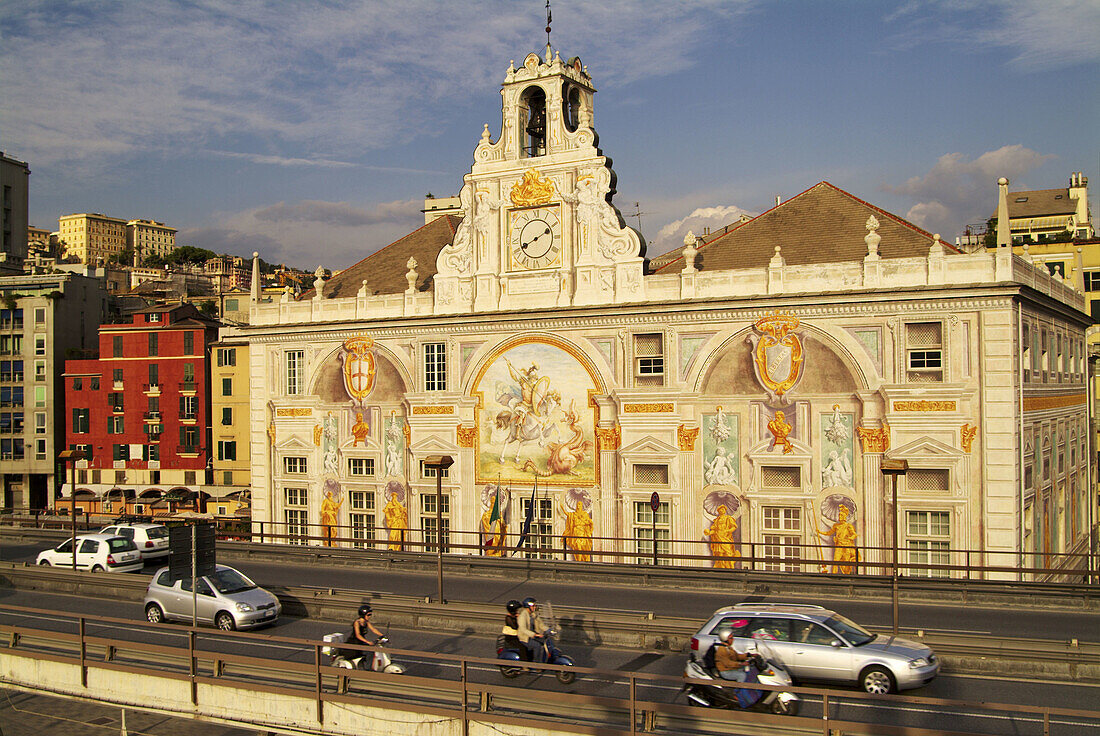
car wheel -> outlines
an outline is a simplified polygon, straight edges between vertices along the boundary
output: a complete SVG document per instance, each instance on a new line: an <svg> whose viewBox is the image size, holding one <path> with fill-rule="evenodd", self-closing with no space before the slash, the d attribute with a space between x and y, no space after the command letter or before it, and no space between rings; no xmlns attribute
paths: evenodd
<svg viewBox="0 0 1100 736"><path fill-rule="evenodd" d="M146 607L146 616L148 621L152 623L160 623L164 622L164 615L162 609L156 604L151 604Z"/></svg>
<svg viewBox="0 0 1100 736"><path fill-rule="evenodd" d="M91 572L96 573L101 573L105 571L105 569L101 566L97 564L98 565L94 565L91 569Z"/></svg>
<svg viewBox="0 0 1100 736"><path fill-rule="evenodd" d="M226 631L233 631L236 627L233 617L229 613L222 611L215 618L215 624L217 628Z"/></svg>
<svg viewBox="0 0 1100 736"><path fill-rule="evenodd" d="M48 560L44 559L37 563L41 566L47 566L47 567L51 566L51 564Z"/></svg>
<svg viewBox="0 0 1100 736"><path fill-rule="evenodd" d="M882 695L893 693L896 687L892 674L885 668L878 666L866 668L861 675L860 683L863 690L869 693Z"/></svg>

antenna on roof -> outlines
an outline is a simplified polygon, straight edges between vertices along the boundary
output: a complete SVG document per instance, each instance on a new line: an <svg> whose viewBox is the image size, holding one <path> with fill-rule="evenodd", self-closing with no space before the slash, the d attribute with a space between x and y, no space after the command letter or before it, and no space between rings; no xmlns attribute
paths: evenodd
<svg viewBox="0 0 1100 736"><path fill-rule="evenodd" d="M641 224L641 216L643 215L650 214L641 211L639 201L634 203L635 208L635 212L627 216L632 217L636 217L638 222L637 230L640 234L642 229Z"/></svg>
<svg viewBox="0 0 1100 736"><path fill-rule="evenodd" d="M550 40L552 17L550 2L550 0L546 0L546 26L545 30L547 35L547 47L550 48Z"/></svg>

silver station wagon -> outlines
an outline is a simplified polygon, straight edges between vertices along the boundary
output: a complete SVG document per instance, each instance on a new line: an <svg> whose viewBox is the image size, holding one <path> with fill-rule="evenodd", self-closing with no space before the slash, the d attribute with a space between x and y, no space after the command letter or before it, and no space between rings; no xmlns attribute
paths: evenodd
<svg viewBox="0 0 1100 736"><path fill-rule="evenodd" d="M930 648L920 643L896 637L872 634L843 616L817 605L766 603L743 603L717 610L691 640L691 657L700 659L725 631L732 630L736 638L735 647L742 652L750 649L754 640L766 640L769 648L792 675L799 680L855 684L870 693L883 694L924 686L937 676L941 664Z"/></svg>
<svg viewBox="0 0 1100 736"><path fill-rule="evenodd" d="M192 581L190 577L172 582L167 567L160 569L151 579L144 600L145 613L148 620L155 623L172 620L191 622L193 607L198 622L212 624L222 630L247 629L274 623L281 612L281 604L273 594L258 586L237 570L223 565L217 565L212 575L197 578L196 589L198 595L192 595Z"/></svg>

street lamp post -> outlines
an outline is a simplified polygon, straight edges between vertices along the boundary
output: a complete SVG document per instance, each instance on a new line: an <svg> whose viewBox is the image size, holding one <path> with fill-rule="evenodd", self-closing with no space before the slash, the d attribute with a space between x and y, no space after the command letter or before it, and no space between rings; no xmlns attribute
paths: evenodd
<svg viewBox="0 0 1100 736"><path fill-rule="evenodd" d="M451 466L454 461L452 457L444 455L435 455L424 458L424 466L435 470L436 480L436 508L437 524L436 528L438 560L438 584L439 600L441 604L445 603L444 596L443 569L442 515L441 510L442 502L442 480L443 472Z"/></svg>
<svg viewBox="0 0 1100 736"><path fill-rule="evenodd" d="M899 632L899 577L898 558L899 554L898 543L898 476L905 475L908 469L908 462L903 459L883 459L881 465L882 475L892 478L892 511L891 516L892 544L892 630L895 637Z"/></svg>
<svg viewBox="0 0 1100 736"><path fill-rule="evenodd" d="M71 475L71 490L70 488L72 537L71 543L72 547L72 566L74 571L76 571L76 513L75 490L75 463L85 457L83 451L76 449L67 449L60 452L58 457L61 462L62 474L62 483L64 485L65 465L68 461L74 463L74 470Z"/></svg>

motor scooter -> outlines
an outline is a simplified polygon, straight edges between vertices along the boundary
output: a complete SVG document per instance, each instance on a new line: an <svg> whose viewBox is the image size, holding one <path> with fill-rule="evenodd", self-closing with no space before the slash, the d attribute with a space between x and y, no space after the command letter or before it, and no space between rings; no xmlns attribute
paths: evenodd
<svg viewBox="0 0 1100 736"><path fill-rule="evenodd" d="M527 667L527 662L521 643L518 648L514 645L509 645L504 635L500 634L497 638L497 659L517 663L498 666L502 675L507 678L514 678L520 675ZM543 644L545 656L545 663L570 667L574 666L574 661L557 647L554 638L556 631L549 629L543 639ZM576 680L576 673L566 670L557 670L553 673L562 684L570 684Z"/></svg>
<svg viewBox="0 0 1100 736"><path fill-rule="evenodd" d="M364 651L358 656L350 658L345 657L337 646L330 646L322 647L322 653L330 656L330 665L350 669L367 670L392 674L402 674L406 671L404 666L393 662L384 649L389 640L387 636L383 636L378 639L375 645L376 649L372 652ZM324 635L323 641L333 645L346 642L346 634L341 632Z"/></svg>
<svg viewBox="0 0 1100 736"><path fill-rule="evenodd" d="M693 654L685 666L684 676L697 680L707 680L707 684L687 683L681 692L686 691L689 702L705 707L733 709L751 709L766 710L779 715L797 715L800 705L800 698L794 693L782 690L768 690L740 687L738 681L722 679L716 669L708 667ZM745 666L747 685L756 683L780 687L790 687L793 679L766 647L761 651L758 646L756 651L748 652L749 659Z"/></svg>

